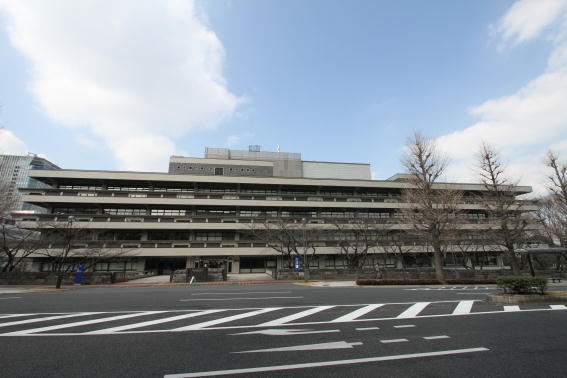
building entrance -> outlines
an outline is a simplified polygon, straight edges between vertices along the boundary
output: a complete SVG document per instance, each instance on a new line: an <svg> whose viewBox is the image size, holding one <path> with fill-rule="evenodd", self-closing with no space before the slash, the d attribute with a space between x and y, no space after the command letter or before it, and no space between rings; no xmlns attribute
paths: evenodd
<svg viewBox="0 0 567 378"><path fill-rule="evenodd" d="M264 273L266 270L265 261L265 257L240 257L240 273Z"/></svg>
<svg viewBox="0 0 567 378"><path fill-rule="evenodd" d="M186 268L186 258L184 257L182 258L146 258L145 269L147 271L151 271L158 275L167 275L173 273L173 271Z"/></svg>

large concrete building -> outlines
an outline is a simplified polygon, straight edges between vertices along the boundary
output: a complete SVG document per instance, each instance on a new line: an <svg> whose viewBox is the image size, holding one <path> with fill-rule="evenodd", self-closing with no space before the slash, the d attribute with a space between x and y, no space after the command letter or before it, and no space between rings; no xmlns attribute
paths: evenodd
<svg viewBox="0 0 567 378"><path fill-rule="evenodd" d="M127 251L127 255L119 261L99 263L96 270L153 271L160 274L187 267L226 267L229 273L260 272L282 266L283 262L278 253L250 235L250 225L268 219L287 219L291 222L304 222L314 227L330 231L316 243L317 252L311 263L312 268L337 268L343 264L333 232L335 223L360 218L373 218L392 223L392 230L407 228L402 219L402 191L410 185L407 175L401 174L386 180L372 180L370 164L304 161L298 153L265 152L252 145L249 151L206 148L205 158L170 157L169 173L129 172L77 170L30 170L29 177L44 184L42 188L22 187L23 201L44 208L47 214L22 215L19 219L20 227L37 227L37 221L66 223L71 216L74 221L73 227L87 228L93 232L78 248L102 248ZM473 200L477 194L485 190L481 184L443 183L439 187L463 190L462 215L468 228L481 230L487 214L482 206ZM431 266L430 254L419 246L406 255L405 266ZM370 266L377 264L393 267L401 263L393 257L384 258L381 250L377 248L365 263ZM484 252L475 256L486 266L503 264L498 253ZM49 270L47 262L38 257L34 262L34 270ZM513 189L515 195L530 193L531 187L518 186Z"/></svg>

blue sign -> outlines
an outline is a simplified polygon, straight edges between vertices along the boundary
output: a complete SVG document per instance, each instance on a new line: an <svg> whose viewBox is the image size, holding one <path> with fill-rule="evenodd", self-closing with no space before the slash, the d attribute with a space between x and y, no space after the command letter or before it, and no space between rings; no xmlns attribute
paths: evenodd
<svg viewBox="0 0 567 378"><path fill-rule="evenodd" d="M77 267L77 271L75 273L74 281L74 285L81 285L82 283L84 271L84 266L81 264L80 263Z"/></svg>
<svg viewBox="0 0 567 378"><path fill-rule="evenodd" d="M295 271L299 271L300 269L300 259L299 257L295 257L293 261L294 261L294 267Z"/></svg>

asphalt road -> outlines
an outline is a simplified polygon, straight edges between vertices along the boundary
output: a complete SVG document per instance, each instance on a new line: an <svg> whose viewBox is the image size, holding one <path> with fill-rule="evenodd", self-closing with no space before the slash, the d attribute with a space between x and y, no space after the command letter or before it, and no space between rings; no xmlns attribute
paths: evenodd
<svg viewBox="0 0 567 378"><path fill-rule="evenodd" d="M449 287L442 289L395 287L313 287L290 284L181 287L126 287L86 288L38 293L0 295L0 377L162 377L167 376L336 377L372 376L389 377L567 377L567 306L546 304L513 306L494 305L483 301L485 293L495 291L494 287Z"/></svg>

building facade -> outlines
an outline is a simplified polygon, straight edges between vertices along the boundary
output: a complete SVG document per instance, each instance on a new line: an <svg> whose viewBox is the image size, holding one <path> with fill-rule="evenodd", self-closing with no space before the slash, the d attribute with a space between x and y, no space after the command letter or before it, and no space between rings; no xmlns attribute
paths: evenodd
<svg viewBox="0 0 567 378"><path fill-rule="evenodd" d="M45 212L45 208L36 206L30 203L24 203L22 199L22 193L17 189L22 188L40 188L48 186L40 181L30 177L29 170L56 170L60 168L49 161L34 154L26 155L0 155L0 186L5 193L7 201L13 204L12 211L22 211Z"/></svg>
<svg viewBox="0 0 567 378"><path fill-rule="evenodd" d="M302 161L299 153L265 152L252 146L249 151L207 148L205 158L171 157L168 173L73 170L29 170L30 179L40 182L42 187L21 187L23 200L27 203L44 209L44 214L24 214L18 217L19 227L47 229L54 223L65 225L72 219L72 225L89 231L88 236L76 248L103 248L107 250L124 251L120 259L96 264L96 270L148 271L163 275L184 267L226 267L229 273L261 272L283 267L285 263L279 253L250 233L251 228L268 220L284 220L290 223L304 223L313 228L328 231L316 241L316 253L310 263L311 268L334 269L345 265L334 232L336 223L348 223L355 219L380 219L394 233L408 228L403 219L403 190L411 186L407 175L399 174L387 180L371 180L369 164ZM486 212L474 198L485 190L481 184L443 183L438 189L451 188L463 191L461 207L464 228L480 234L487 223ZM425 247L413 245L404 258L405 267L431 266L430 252ZM374 248L366 262L368 266L397 267L402 262L394 256L386 256L384 248ZM479 250L477 262L488 266L502 266L499 254ZM38 257L34 261L33 270L48 270L48 262ZM514 195L528 194L532 188L525 186L513 187ZM456 265L468 263L453 261Z"/></svg>

